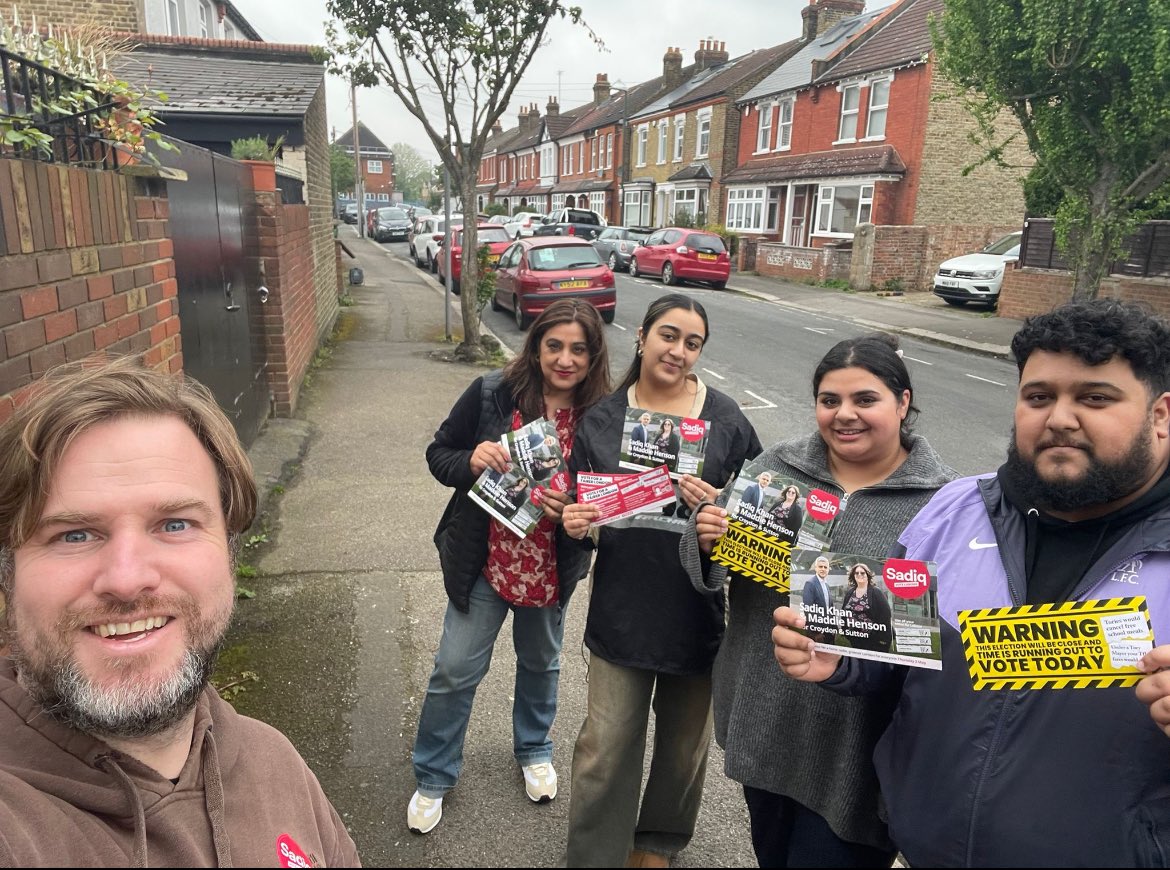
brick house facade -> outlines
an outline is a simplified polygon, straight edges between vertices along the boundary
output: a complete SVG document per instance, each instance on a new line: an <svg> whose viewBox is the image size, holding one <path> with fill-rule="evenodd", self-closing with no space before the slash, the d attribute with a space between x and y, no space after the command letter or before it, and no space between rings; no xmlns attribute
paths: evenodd
<svg viewBox="0 0 1170 870"><path fill-rule="evenodd" d="M393 151L387 146L363 123L358 121L358 144L361 150L360 169L367 209L389 205L395 201L395 165ZM354 131L352 127L333 142L352 157L354 153ZM354 202L356 195L355 190L338 191L338 202Z"/></svg>

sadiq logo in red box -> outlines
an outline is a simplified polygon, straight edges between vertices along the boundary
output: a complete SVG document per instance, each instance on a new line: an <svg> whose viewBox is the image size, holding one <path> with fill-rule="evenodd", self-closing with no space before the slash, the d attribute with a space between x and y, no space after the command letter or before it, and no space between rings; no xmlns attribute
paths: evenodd
<svg viewBox="0 0 1170 870"><path fill-rule="evenodd" d="M930 574L927 565L922 561L890 558L883 564L882 579L887 589L896 596L905 599L915 599L921 597L928 591L930 584Z"/></svg>

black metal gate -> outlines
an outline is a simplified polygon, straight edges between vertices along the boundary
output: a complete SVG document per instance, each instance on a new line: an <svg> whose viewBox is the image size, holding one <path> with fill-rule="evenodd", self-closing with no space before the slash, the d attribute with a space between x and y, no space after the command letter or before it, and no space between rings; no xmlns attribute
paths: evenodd
<svg viewBox="0 0 1170 870"><path fill-rule="evenodd" d="M250 224L251 176L246 165L188 143L176 142L179 152L157 152L163 165L187 172L187 182L168 182L169 220L177 279L184 371L208 387L233 423L244 445L250 445L269 414L270 404L265 355L255 314L263 300L258 279L246 268L244 247L245 227Z"/></svg>

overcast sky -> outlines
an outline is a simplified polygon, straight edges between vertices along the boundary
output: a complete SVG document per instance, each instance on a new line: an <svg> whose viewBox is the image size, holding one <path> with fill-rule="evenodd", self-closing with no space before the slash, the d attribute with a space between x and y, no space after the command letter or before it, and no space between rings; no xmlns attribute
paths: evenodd
<svg viewBox="0 0 1170 870"><path fill-rule="evenodd" d="M669 45L681 47L685 65L691 62L701 39L711 38L724 42L731 57L796 38L801 32L801 10L808 0L668 0L662 5L633 0L570 0L583 8L584 18L605 44L604 51L592 43L583 29L561 21L550 24L547 43L539 49L502 120L505 128L514 127L519 106L537 101L543 116L549 96L558 95L562 111L591 101L596 73L607 73L611 83L633 85L662 74L662 57ZM266 41L325 45L326 0L234 0L236 6ZM410 115L390 89L382 88L358 90L359 119L388 146L404 141L431 158L435 152L420 123ZM326 85L331 133L341 134L353 124L349 88L344 81L329 75ZM870 11L890 5L895 0L869 0Z"/></svg>

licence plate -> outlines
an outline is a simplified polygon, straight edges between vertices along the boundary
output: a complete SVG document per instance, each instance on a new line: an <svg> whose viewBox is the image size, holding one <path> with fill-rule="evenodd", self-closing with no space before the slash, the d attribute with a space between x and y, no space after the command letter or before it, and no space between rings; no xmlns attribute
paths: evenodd
<svg viewBox="0 0 1170 870"><path fill-rule="evenodd" d="M718 260L717 255L712 254L700 253L698 255L698 259L704 261L714 261Z"/></svg>
<svg viewBox="0 0 1170 870"><path fill-rule="evenodd" d="M958 281L953 279L947 279L939 279L938 283L941 286L954 288L959 286Z"/></svg>
<svg viewBox="0 0 1170 870"><path fill-rule="evenodd" d="M585 280L569 280L567 281L562 281L558 286L559 289L575 289L586 288L589 286L589 282Z"/></svg>

